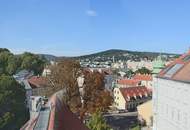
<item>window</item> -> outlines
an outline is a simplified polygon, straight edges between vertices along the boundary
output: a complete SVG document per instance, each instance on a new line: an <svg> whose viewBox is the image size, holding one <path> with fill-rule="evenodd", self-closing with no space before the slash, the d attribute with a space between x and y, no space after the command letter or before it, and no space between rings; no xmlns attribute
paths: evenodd
<svg viewBox="0 0 190 130"><path fill-rule="evenodd" d="M185 57L183 59L184 63L185 62L190 60L190 55L189 55Z"/></svg>
<svg viewBox="0 0 190 130"><path fill-rule="evenodd" d="M164 77L172 78L171 77L184 65L182 64L177 64L172 67L171 66L171 70L170 68L166 73Z"/></svg>

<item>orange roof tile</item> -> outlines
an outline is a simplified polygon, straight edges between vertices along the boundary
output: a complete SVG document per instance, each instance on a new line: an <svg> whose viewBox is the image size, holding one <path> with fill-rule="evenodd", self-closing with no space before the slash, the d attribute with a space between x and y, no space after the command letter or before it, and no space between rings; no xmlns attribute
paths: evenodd
<svg viewBox="0 0 190 130"><path fill-rule="evenodd" d="M135 80L144 81L142 80L148 81L152 81L153 80L152 75L146 74L137 74L133 77Z"/></svg>
<svg viewBox="0 0 190 130"><path fill-rule="evenodd" d="M122 79L118 81L118 84L125 85L137 86L139 82L138 80L130 79Z"/></svg>

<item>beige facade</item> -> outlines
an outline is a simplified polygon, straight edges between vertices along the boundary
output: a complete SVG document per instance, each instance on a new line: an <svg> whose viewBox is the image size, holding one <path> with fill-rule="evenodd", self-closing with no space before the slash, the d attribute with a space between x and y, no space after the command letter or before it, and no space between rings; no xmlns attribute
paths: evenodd
<svg viewBox="0 0 190 130"><path fill-rule="evenodd" d="M145 121L146 125L148 126L152 126L153 122L152 118L153 120L153 113L152 108L153 110L152 104L152 100L151 100L147 102L141 105L140 105L137 107L139 120L141 121Z"/></svg>
<svg viewBox="0 0 190 130"><path fill-rule="evenodd" d="M120 90L118 89L120 88L115 88L114 91L114 104L116 108L121 109L126 109L126 102Z"/></svg>

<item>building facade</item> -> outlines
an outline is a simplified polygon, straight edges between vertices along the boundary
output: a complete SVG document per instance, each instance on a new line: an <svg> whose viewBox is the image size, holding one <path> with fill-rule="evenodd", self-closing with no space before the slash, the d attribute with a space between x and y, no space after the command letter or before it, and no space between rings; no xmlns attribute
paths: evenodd
<svg viewBox="0 0 190 130"><path fill-rule="evenodd" d="M129 110L136 110L137 106L151 99L152 97L152 92L147 89L147 88L142 86L138 86L138 87L119 88L115 88L114 91L114 104L117 109L127 110L131 111Z"/></svg>
<svg viewBox="0 0 190 130"><path fill-rule="evenodd" d="M167 66L165 69L160 72L158 76L154 78L153 100L153 130L190 130L190 100L189 102L190 96L190 52L187 52L189 53L183 55Z"/></svg>

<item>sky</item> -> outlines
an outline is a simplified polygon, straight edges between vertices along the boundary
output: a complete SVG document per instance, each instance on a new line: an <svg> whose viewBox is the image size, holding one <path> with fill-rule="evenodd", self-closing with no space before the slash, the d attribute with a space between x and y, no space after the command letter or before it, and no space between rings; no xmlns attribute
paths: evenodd
<svg viewBox="0 0 190 130"><path fill-rule="evenodd" d="M190 45L190 0L0 0L0 48L7 48L16 53L21 53L27 51L35 53L53 54L59 56L74 56L88 54L110 49L122 49L126 50L160 52L183 53L189 49Z"/></svg>

